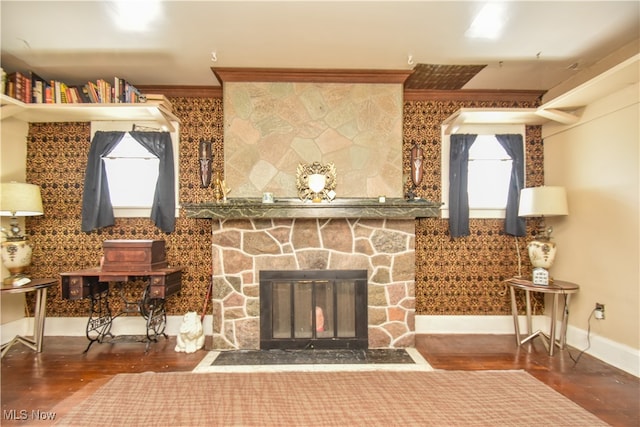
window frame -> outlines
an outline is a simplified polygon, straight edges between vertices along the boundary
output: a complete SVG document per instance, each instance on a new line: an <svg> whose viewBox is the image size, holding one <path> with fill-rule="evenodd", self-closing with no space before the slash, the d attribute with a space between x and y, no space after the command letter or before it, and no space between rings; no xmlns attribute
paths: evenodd
<svg viewBox="0 0 640 427"><path fill-rule="evenodd" d="M525 124L468 124L461 125L451 134L472 134L485 135L508 134L521 134L523 142L523 150L526 155L526 140L525 136L526 128ZM442 204L441 209L441 218L445 219L449 219L449 176L450 134L446 133L447 126L441 126L441 200ZM491 208L469 208L469 218L492 219L504 219L506 215L506 208L499 209ZM525 177L526 175L526 161L525 163Z"/></svg>
<svg viewBox="0 0 640 427"><path fill-rule="evenodd" d="M97 131L116 131L129 132L133 130L134 126L146 129L156 129L159 131L166 131L166 129L160 128L158 122L124 121L96 121L91 123L91 141ZM175 131L168 131L171 137L173 149L175 178L174 186L175 192L175 217L178 218L181 208L179 202L179 122L172 122ZM113 207L114 218L150 218L152 208L150 207Z"/></svg>

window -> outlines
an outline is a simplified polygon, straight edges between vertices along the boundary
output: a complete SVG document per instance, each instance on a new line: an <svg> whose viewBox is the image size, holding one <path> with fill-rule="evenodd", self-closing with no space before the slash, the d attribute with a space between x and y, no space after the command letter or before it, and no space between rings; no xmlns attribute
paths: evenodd
<svg viewBox="0 0 640 427"><path fill-rule="evenodd" d="M112 205L114 209L125 208L151 208L158 176L159 159L152 154L127 133L117 146L103 159L106 171Z"/></svg>
<svg viewBox="0 0 640 427"><path fill-rule="evenodd" d="M458 129L457 133L477 134L478 136L469 151L468 173L469 218L504 218L512 166L512 161L495 137L495 134L519 133L523 135L523 142L525 129L523 125L485 125L471 126L467 125ZM442 200L443 204L442 213L443 218L449 218L449 159L450 137L443 132L442 139Z"/></svg>
<svg viewBox="0 0 640 427"><path fill-rule="evenodd" d="M159 160L127 133L117 146L103 159L107 176L111 200L115 217L149 217L158 176ZM133 129L134 123L119 121L117 122L92 122L92 139L95 131L128 131ZM173 145L175 176L176 211L175 216L179 217L178 190L178 167L179 163L178 136L178 123L173 123L175 131L170 133ZM136 128L158 130L158 123L151 123L135 122Z"/></svg>

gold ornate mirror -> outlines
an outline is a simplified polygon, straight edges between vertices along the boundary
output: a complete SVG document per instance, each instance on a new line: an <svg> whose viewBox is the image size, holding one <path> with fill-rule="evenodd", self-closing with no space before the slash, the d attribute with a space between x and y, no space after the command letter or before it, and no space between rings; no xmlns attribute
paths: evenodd
<svg viewBox="0 0 640 427"><path fill-rule="evenodd" d="M336 175L335 165L331 162L324 165L316 161L311 164L299 164L297 170L296 184L298 191L298 195L302 201L306 201L310 200L314 202L320 202L324 200L329 201L335 199Z"/></svg>

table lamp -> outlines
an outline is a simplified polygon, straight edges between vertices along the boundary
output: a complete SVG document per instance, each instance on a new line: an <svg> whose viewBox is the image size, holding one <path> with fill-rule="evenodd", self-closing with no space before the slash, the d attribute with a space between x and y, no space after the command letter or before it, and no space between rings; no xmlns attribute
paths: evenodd
<svg viewBox="0 0 640 427"><path fill-rule="evenodd" d="M568 215L568 210L565 187L553 186L542 186L522 189L520 193L519 211L518 215L522 217L541 217L542 219L540 226L533 240L527 246L530 260L533 267L533 284L548 285L549 281L549 275L548 270L552 265L554 261L556 253L556 244L551 239L552 227L547 227L545 221L545 217L554 216Z"/></svg>
<svg viewBox="0 0 640 427"><path fill-rule="evenodd" d="M1 254L4 265L9 271L11 275L3 280L3 284L18 285L29 283L29 279L25 272L31 264L32 249L26 238L21 232L17 217L43 215L43 210L40 189L37 185L22 183L13 182L0 184L0 216L11 217L9 232L2 227L2 232L4 239L1 246Z"/></svg>

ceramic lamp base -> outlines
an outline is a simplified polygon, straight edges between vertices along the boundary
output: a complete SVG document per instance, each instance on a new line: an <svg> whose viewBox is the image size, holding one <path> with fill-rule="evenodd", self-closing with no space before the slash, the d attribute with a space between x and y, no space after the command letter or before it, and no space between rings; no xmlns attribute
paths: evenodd
<svg viewBox="0 0 640 427"><path fill-rule="evenodd" d="M11 275L3 280L3 283L12 285L18 282L24 282L24 278L29 278L24 274L31 264L32 249L27 240L9 240L2 243L1 252L3 264L11 274Z"/></svg>
<svg viewBox="0 0 640 427"><path fill-rule="evenodd" d="M537 268L543 268L548 270L552 265L555 259L556 251L556 245L554 242L542 240L534 240L529 243L528 248L529 257L532 265Z"/></svg>

